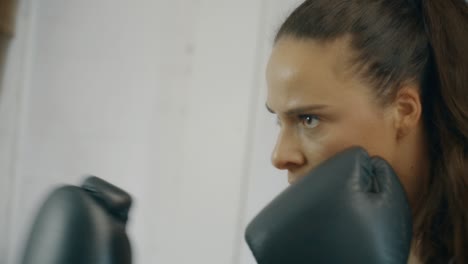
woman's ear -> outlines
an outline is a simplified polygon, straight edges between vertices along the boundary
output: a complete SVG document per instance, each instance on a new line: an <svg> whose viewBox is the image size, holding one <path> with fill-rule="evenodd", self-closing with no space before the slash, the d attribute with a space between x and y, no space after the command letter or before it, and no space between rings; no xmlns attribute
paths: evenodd
<svg viewBox="0 0 468 264"><path fill-rule="evenodd" d="M401 140L418 126L421 119L422 111L421 97L417 86L405 86L401 87L397 94L394 102L396 118L395 119L395 126L397 133L397 140Z"/></svg>

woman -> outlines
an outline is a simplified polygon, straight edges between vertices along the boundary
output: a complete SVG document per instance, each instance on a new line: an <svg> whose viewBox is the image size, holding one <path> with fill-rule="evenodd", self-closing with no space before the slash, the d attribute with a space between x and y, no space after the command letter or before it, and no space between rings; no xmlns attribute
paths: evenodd
<svg viewBox="0 0 468 264"><path fill-rule="evenodd" d="M278 31L267 69L268 94L266 103L268 110L276 115L281 128L271 161L278 169L287 170L290 184L321 162L349 146L360 145L371 154L383 157L392 165L404 187L413 212L413 243L411 263L447 263L451 260L468 264L468 169L468 8L464 0L307 0L290 15Z"/></svg>

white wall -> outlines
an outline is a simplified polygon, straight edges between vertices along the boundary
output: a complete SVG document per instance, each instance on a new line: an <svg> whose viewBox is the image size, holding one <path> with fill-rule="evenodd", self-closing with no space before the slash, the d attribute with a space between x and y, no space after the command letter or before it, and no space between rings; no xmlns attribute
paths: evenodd
<svg viewBox="0 0 468 264"><path fill-rule="evenodd" d="M16 166L18 154L19 128L22 121L22 103L24 96L25 87L29 87L28 82L28 73L31 59L30 52L32 45L32 33L30 29L34 19L34 16L29 1L19 1L16 23L16 33L10 44L4 75L0 87L0 238L0 263L12 263L7 261L11 251L13 238L9 235L15 236L14 232L10 232L12 226L12 222L17 220L10 217L12 212L15 195L12 189L14 182L18 177L16 177Z"/></svg>
<svg viewBox="0 0 468 264"><path fill-rule="evenodd" d="M20 10L20 21L8 64L8 77L4 84L6 93L2 94L0 117L3 125L0 139L8 148L2 150L1 163L7 165L1 172L1 212L10 217L0 219L0 237L8 237L8 243L1 242L0 263L16 263L32 218L46 193L59 183L79 184L85 174L96 174L133 193L135 201L129 225L136 263L255 263L242 238L245 225L273 196L287 185L283 174L272 169L268 161L276 133L274 123L264 109L265 92L263 72L274 31L298 0L170 0L163 1L145 0L91 0L69 1L47 0L23 0Z"/></svg>

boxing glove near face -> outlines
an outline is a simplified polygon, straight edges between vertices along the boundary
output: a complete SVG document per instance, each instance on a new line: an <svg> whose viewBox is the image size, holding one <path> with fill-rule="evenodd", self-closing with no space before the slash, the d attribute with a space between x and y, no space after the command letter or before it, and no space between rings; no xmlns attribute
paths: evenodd
<svg viewBox="0 0 468 264"><path fill-rule="evenodd" d="M345 150L324 162L303 178L286 189L269 204L251 221L246 230L245 238L254 256L259 264L344 263L369 263L402 264L407 262L411 242L412 230L411 211L404 190L392 168L382 159L375 157L371 159L364 150L356 147Z"/></svg>
<svg viewBox="0 0 468 264"><path fill-rule="evenodd" d="M63 186L53 191L42 206L34 222L30 236L27 243L23 260L23 264L105 264L131 264L131 252L130 245L125 228L128 211L131 205L131 197L124 191L96 177L89 177L81 187L71 186Z"/></svg>

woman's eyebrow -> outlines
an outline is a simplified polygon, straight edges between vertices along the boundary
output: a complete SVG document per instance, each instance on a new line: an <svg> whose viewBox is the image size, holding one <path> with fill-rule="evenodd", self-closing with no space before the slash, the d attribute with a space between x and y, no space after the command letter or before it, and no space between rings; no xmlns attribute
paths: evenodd
<svg viewBox="0 0 468 264"><path fill-rule="evenodd" d="M306 113L312 111L322 110L328 107L327 105L305 105L307 106L303 106L295 107L286 111L285 112L286 115L294 115ZM265 104L266 107L269 112L275 114L275 111L272 110L268 105L269 104Z"/></svg>

